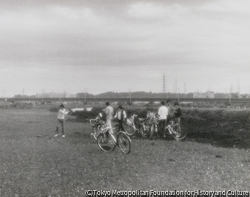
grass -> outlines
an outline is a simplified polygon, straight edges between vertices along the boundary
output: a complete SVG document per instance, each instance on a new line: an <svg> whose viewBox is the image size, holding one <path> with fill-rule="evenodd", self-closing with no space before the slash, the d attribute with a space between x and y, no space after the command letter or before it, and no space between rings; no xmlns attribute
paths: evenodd
<svg viewBox="0 0 250 197"><path fill-rule="evenodd" d="M95 142L90 136L91 127L86 123L66 120L66 138L59 137L55 138L53 137L55 129L56 117L56 113L43 109L1 109L0 118L0 156L1 160L0 173L0 196L85 196L85 190L93 189L112 190L148 190L152 189L157 190L193 190L197 189L204 190L250 190L250 153L248 149L225 148L213 146L209 144L199 143L187 140L178 142L169 140L163 140L151 141L138 138L132 138L132 150L129 155L125 155L117 147L112 153L105 153L100 150ZM69 117L71 120L75 117Z"/></svg>

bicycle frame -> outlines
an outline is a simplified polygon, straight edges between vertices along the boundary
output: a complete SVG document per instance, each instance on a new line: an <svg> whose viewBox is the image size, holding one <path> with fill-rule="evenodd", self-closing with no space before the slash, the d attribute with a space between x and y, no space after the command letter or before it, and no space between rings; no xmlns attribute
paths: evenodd
<svg viewBox="0 0 250 197"><path fill-rule="evenodd" d="M173 128L179 124L174 124L173 120L172 122L171 120L171 124L170 124L165 128L168 129L169 133L172 135L173 134L178 135L178 132L174 131Z"/></svg>
<svg viewBox="0 0 250 197"><path fill-rule="evenodd" d="M89 122L90 126L91 124L92 130L91 135L93 136L95 140L97 140L98 134L101 129L102 126L105 125L104 121L101 120L102 115L100 114L94 119L90 119Z"/></svg>
<svg viewBox="0 0 250 197"><path fill-rule="evenodd" d="M150 122L148 121L149 119L148 115L146 119L142 118L137 118L139 117L135 114L134 114L128 119L127 120L126 124L130 126L129 127L133 128L133 131L130 133L126 132L129 136L133 135L136 132L140 133L142 137L152 137L154 133L157 133L158 128L158 118L154 119L154 121Z"/></svg>
<svg viewBox="0 0 250 197"><path fill-rule="evenodd" d="M116 127L114 128L117 132L117 136L115 136L111 133L109 132L110 128L110 127L105 124L103 128L101 128L101 132L98 134L97 139L98 146L105 152L109 152L114 150L117 145L121 150L122 152L127 154L130 152L131 148L131 140L127 134L123 131L118 130L118 124L114 125ZM105 138L108 143L110 143L110 149L105 149L103 145L102 146L103 139L105 142ZM100 142L99 140L100 137ZM126 141L127 139L127 143Z"/></svg>
<svg viewBox="0 0 250 197"><path fill-rule="evenodd" d="M92 127L96 127L102 123L98 122L100 121L102 116L101 115L100 113L95 119L90 119L89 122Z"/></svg>
<svg viewBox="0 0 250 197"><path fill-rule="evenodd" d="M118 130L118 124L114 124L114 129L116 130L117 134L118 137L119 133L124 133L128 138L131 143L131 139L130 138L124 131ZM115 136L114 137L111 133L111 137L114 138ZM116 143L117 145L117 141L116 139Z"/></svg>
<svg viewBox="0 0 250 197"><path fill-rule="evenodd" d="M111 129L107 124L103 124L105 125L101 125L101 129L100 127L101 131L97 136L98 137L102 132L104 134L109 133L111 136L115 144L117 144L117 141L115 136L108 131Z"/></svg>
<svg viewBox="0 0 250 197"><path fill-rule="evenodd" d="M113 140L115 143L116 144L117 144L117 140L115 136L108 131L111 129L107 124L102 124L100 130L102 131L96 136L98 137L101 133L106 134L108 132L111 136ZM124 131L118 131L118 124L116 124L114 128L117 132L117 137L118 135L118 134L122 132L123 133L127 135ZM130 137L129 140L131 141Z"/></svg>
<svg viewBox="0 0 250 197"><path fill-rule="evenodd" d="M134 114L129 118L127 118L126 124L133 127L135 130L138 130L137 126L136 126L138 121L137 120L137 116L138 115Z"/></svg>

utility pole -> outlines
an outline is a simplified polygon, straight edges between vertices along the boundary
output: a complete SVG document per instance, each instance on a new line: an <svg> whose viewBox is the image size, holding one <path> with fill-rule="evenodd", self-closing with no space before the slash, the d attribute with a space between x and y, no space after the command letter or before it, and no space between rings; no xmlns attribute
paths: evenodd
<svg viewBox="0 0 250 197"><path fill-rule="evenodd" d="M231 104L231 99L232 97L233 87L231 83L231 87L229 99L229 103Z"/></svg>
<svg viewBox="0 0 250 197"><path fill-rule="evenodd" d="M42 89L42 104L44 104L44 99L43 101L44 95L44 89Z"/></svg>
<svg viewBox="0 0 250 197"><path fill-rule="evenodd" d="M85 88L85 99L84 104L87 104L87 93Z"/></svg>
<svg viewBox="0 0 250 197"><path fill-rule="evenodd" d="M129 97L130 101L129 101L131 105L131 89L129 89Z"/></svg>
<svg viewBox="0 0 250 197"><path fill-rule="evenodd" d="M176 78L176 93L178 90L178 82Z"/></svg>
<svg viewBox="0 0 250 197"><path fill-rule="evenodd" d="M177 89L178 91L177 79L175 79L175 93L177 99Z"/></svg>
<svg viewBox="0 0 250 197"><path fill-rule="evenodd" d="M238 78L238 96L240 93L240 80Z"/></svg>
<svg viewBox="0 0 250 197"><path fill-rule="evenodd" d="M165 80L165 72L163 75L163 86L162 91L165 95L166 91Z"/></svg>
<svg viewBox="0 0 250 197"><path fill-rule="evenodd" d="M178 89L178 94L177 92L178 97L177 95L178 102L179 104L179 87Z"/></svg>
<svg viewBox="0 0 250 197"><path fill-rule="evenodd" d="M184 84L184 90L186 96L186 81Z"/></svg>
<svg viewBox="0 0 250 197"><path fill-rule="evenodd" d="M128 108L129 110L129 106L132 104L131 99L131 89L129 89L129 97Z"/></svg>

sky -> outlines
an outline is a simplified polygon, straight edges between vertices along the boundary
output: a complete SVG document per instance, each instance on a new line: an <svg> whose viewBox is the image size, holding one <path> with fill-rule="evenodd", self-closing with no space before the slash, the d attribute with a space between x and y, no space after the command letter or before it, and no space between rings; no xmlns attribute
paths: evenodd
<svg viewBox="0 0 250 197"><path fill-rule="evenodd" d="M137 91L163 92L163 76L165 72L165 84L166 92L204 92L208 90L227 93L231 92L250 93L250 23L249 0L211 0L205 1L195 0L67 0L0 0L0 91L0 95L6 97L21 94L32 95L44 92L61 92L65 91L73 94L86 91L92 94L97 94L109 91L122 92Z"/></svg>

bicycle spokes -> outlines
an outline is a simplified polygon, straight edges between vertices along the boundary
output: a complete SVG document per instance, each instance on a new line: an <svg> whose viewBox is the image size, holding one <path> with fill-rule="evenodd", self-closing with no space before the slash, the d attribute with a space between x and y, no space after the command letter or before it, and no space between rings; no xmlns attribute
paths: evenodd
<svg viewBox="0 0 250 197"><path fill-rule="evenodd" d="M114 150L116 146L115 142L114 141L111 136L106 133L100 133L97 138L97 141L99 148L105 152L109 152Z"/></svg>
<svg viewBox="0 0 250 197"><path fill-rule="evenodd" d="M125 133L121 132L118 134L117 141L118 141L118 145L123 153L128 154L131 150L131 146L130 139Z"/></svg>

